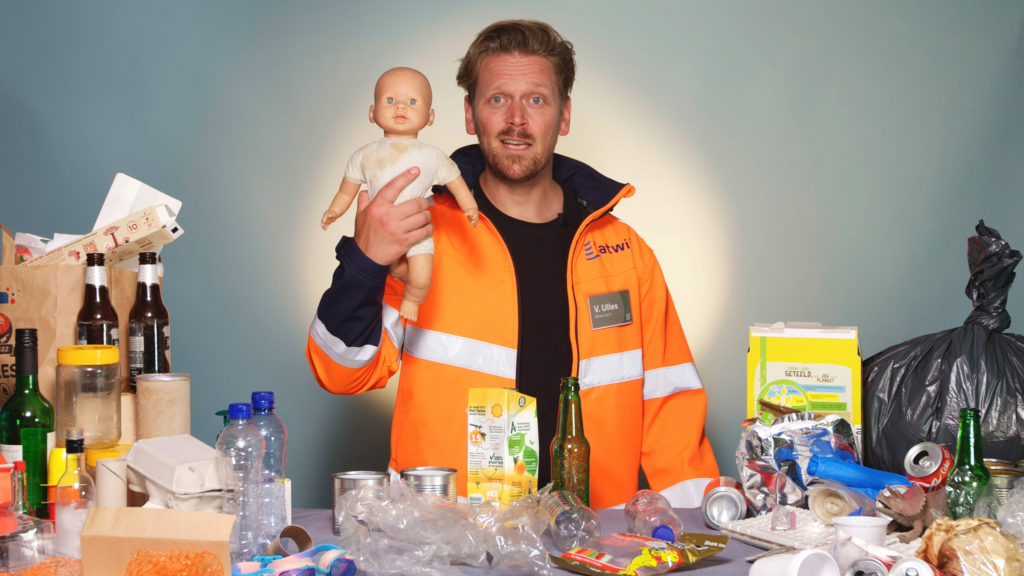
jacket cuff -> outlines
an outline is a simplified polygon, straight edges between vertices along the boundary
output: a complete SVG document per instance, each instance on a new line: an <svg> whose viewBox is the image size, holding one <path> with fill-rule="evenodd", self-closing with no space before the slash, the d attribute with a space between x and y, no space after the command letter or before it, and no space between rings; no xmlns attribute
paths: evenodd
<svg viewBox="0 0 1024 576"><path fill-rule="evenodd" d="M351 237L343 237L336 250L338 260L344 264L346 269L354 271L372 283L382 286L386 283L389 266L379 264L365 255Z"/></svg>

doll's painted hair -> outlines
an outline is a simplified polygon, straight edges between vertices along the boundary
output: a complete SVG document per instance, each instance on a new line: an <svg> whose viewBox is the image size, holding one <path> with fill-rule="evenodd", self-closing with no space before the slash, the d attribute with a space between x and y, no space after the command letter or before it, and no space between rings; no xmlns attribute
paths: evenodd
<svg viewBox="0 0 1024 576"><path fill-rule="evenodd" d="M473 101L476 82L482 61L491 55L512 54L544 57L552 64L556 77L560 80L559 87L560 101L564 103L573 86L576 68L575 53L572 44L566 40L549 24L534 20L506 20L491 24L479 33L461 60L456 79L459 86L466 90L471 102Z"/></svg>

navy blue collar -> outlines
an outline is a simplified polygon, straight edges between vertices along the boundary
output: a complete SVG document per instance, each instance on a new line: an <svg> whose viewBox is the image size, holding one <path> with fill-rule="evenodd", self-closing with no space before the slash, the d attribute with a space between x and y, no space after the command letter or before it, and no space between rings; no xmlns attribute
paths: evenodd
<svg viewBox="0 0 1024 576"><path fill-rule="evenodd" d="M586 164L558 154L554 154L552 169L554 181L576 192L577 196L586 202L587 211L594 211L604 207L611 203L625 185L608 178ZM478 144L473 144L458 149L450 156L457 165L466 184L472 191L476 187L479 177L486 168L482 152Z"/></svg>

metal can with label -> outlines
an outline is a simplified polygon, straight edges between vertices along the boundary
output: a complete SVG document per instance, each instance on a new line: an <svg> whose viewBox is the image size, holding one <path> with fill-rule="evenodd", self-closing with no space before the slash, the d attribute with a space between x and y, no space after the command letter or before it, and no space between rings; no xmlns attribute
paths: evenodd
<svg viewBox="0 0 1024 576"><path fill-rule="evenodd" d="M914 558L904 558L894 564L889 573L889 576L946 576L939 569L922 560Z"/></svg>
<svg viewBox="0 0 1024 576"><path fill-rule="evenodd" d="M944 487L955 463L952 453L946 447L930 442L924 442L915 446L908 451L904 463L908 479L912 484L930 492Z"/></svg>
<svg viewBox="0 0 1024 576"><path fill-rule="evenodd" d="M844 576L889 576L891 568L896 564L892 561L871 557L865 557L854 561L846 571Z"/></svg>
<svg viewBox="0 0 1024 576"><path fill-rule="evenodd" d="M734 478L722 476L711 481L706 487L701 508L703 517L708 526L719 531L724 523L743 519L747 517L749 503L743 492L743 486Z"/></svg>

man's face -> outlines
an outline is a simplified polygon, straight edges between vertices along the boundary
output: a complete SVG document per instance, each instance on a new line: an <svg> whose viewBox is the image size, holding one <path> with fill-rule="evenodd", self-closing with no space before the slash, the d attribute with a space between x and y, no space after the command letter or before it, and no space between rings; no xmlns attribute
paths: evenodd
<svg viewBox="0 0 1024 576"><path fill-rule="evenodd" d="M551 163L558 136L569 133L570 102L567 97L564 105L559 101L558 82L552 64L542 56L496 55L485 59L481 64L472 103L467 96L465 104L467 133L478 137L488 168L507 181L520 182L534 178Z"/></svg>
<svg viewBox="0 0 1024 576"><path fill-rule="evenodd" d="M381 76L375 87L375 104L370 107L370 121L376 124L389 134L415 136L423 128L432 124L434 116L431 106L432 95L429 83L424 76L415 70L405 69L393 69Z"/></svg>

